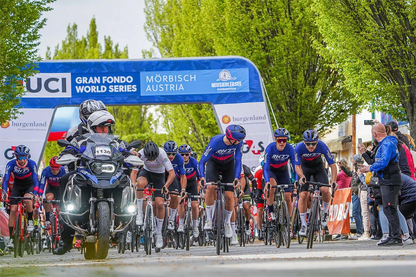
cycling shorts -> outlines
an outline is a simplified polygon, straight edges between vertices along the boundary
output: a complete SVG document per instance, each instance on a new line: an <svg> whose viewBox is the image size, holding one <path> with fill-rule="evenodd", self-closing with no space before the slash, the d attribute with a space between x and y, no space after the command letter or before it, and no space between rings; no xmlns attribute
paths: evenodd
<svg viewBox="0 0 416 277"><path fill-rule="evenodd" d="M206 181L207 183L212 182L217 182L219 178L219 175L223 176L221 182L224 183L234 183L233 182L235 178L235 166L234 159L231 159L229 163L223 164L219 164L212 160L212 158L207 161L206 166ZM233 186L225 186L225 191L234 191L234 190Z"/></svg>
<svg viewBox="0 0 416 277"><path fill-rule="evenodd" d="M250 185L249 181L247 177L245 177L246 183L246 185L244 191L243 202L251 202L251 196Z"/></svg>
<svg viewBox="0 0 416 277"><path fill-rule="evenodd" d="M176 176L175 177L173 181L169 187L169 192L179 193L180 191L181 186L180 183L180 178ZM166 175L165 177L166 180ZM169 174L165 174L167 175Z"/></svg>
<svg viewBox="0 0 416 277"><path fill-rule="evenodd" d="M311 181L311 176L315 182L318 182L328 184L329 182L327 173L324 167L324 165L322 161L312 166L304 165L302 162L302 169L304 174L307 181ZM299 192L308 191L309 187L308 183L303 185L301 187Z"/></svg>
<svg viewBox="0 0 416 277"><path fill-rule="evenodd" d="M285 170L270 170L270 179L272 179L273 178L276 182L278 184L291 184L289 173L287 170L287 167L285 167ZM292 192L292 188L290 187L288 188L284 188L284 191L287 192Z"/></svg>
<svg viewBox="0 0 416 277"><path fill-rule="evenodd" d="M186 189L186 192L193 195L197 195L198 193L198 191L196 179L192 180L194 181L189 181L188 179L188 181ZM192 201L198 201L198 199L193 197L192 196Z"/></svg>
<svg viewBox="0 0 416 277"><path fill-rule="evenodd" d="M264 206L264 199L262 197L263 191L260 189L258 189L256 190L257 194L256 202L257 204L257 208L263 208Z"/></svg>
<svg viewBox="0 0 416 277"><path fill-rule="evenodd" d="M139 172L138 177L142 177L146 178L148 184L153 183L152 188L157 189L162 189L165 184L165 173L154 173L142 168ZM163 197L163 196L160 191L155 191L154 193L154 197Z"/></svg>
<svg viewBox="0 0 416 277"><path fill-rule="evenodd" d="M45 192L45 195L49 193L52 193L54 196L54 200L61 200L62 198L60 186L52 186L48 184L47 188Z"/></svg>
<svg viewBox="0 0 416 277"><path fill-rule="evenodd" d="M11 196L14 197L24 197L24 195L28 193L33 195L33 188L34 190L33 184L31 184L27 186L21 186L15 183L12 189ZM20 201L17 199L10 199L10 204L13 205L18 205L16 204Z"/></svg>

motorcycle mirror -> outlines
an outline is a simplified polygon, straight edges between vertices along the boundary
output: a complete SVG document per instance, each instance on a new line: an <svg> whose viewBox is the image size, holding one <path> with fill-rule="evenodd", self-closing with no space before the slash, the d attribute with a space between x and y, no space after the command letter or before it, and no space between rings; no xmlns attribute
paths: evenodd
<svg viewBox="0 0 416 277"><path fill-rule="evenodd" d="M134 148L136 149L140 147L142 143L140 140L135 140L137 141L133 141L132 144L131 142L128 148L130 149Z"/></svg>
<svg viewBox="0 0 416 277"><path fill-rule="evenodd" d="M59 139L57 142L59 146L64 147L72 145L71 143L66 140L63 139Z"/></svg>

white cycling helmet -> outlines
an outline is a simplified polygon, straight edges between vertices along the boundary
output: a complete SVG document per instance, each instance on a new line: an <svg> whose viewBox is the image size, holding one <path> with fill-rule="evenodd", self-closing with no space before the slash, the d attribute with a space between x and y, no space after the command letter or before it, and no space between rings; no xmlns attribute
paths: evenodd
<svg viewBox="0 0 416 277"><path fill-rule="evenodd" d="M115 124L115 120L112 114L107 111L103 110L102 110L94 112L90 115L87 121L87 127L90 133L97 133L96 128L96 127L101 126L108 126L109 128L109 133L113 133L111 127Z"/></svg>

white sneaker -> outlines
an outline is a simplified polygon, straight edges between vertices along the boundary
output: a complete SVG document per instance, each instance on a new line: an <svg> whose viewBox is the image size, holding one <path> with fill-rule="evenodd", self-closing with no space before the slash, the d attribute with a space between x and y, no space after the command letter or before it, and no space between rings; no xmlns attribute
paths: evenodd
<svg viewBox="0 0 416 277"><path fill-rule="evenodd" d="M212 230L212 220L206 220L204 227L204 230Z"/></svg>
<svg viewBox="0 0 416 277"><path fill-rule="evenodd" d="M199 237L199 230L198 226L197 226L193 228L193 236L195 239Z"/></svg>
<svg viewBox="0 0 416 277"><path fill-rule="evenodd" d="M13 249L14 248L14 244L13 239L12 237L9 241L8 245L7 243L7 248L9 248Z"/></svg>
<svg viewBox="0 0 416 277"><path fill-rule="evenodd" d="M174 230L175 229L175 225L173 221L171 219L168 223L168 229L170 230ZM178 231L179 233L179 228ZM183 230L182 231L183 233Z"/></svg>
<svg viewBox="0 0 416 277"><path fill-rule="evenodd" d="M299 235L303 237L306 237L307 227L306 225L302 225L300 231L299 230Z"/></svg>
<svg viewBox="0 0 416 277"><path fill-rule="evenodd" d="M28 232L32 232L34 229L34 224L33 220L29 220L28 222L27 229Z"/></svg>
<svg viewBox="0 0 416 277"><path fill-rule="evenodd" d="M272 221L275 221L276 219L276 215L273 211L271 214L270 212L270 217Z"/></svg>
<svg viewBox="0 0 416 277"><path fill-rule="evenodd" d="M230 238L234 235L233 234L232 230L231 225L230 223L226 223L224 227L225 227L225 236L226 238Z"/></svg>
<svg viewBox="0 0 416 277"><path fill-rule="evenodd" d="M370 240L370 237L369 232L365 232L357 239L360 240Z"/></svg>
<svg viewBox="0 0 416 277"><path fill-rule="evenodd" d="M235 234L233 234L231 238L231 245L237 245L238 244L237 235Z"/></svg>
<svg viewBox="0 0 416 277"><path fill-rule="evenodd" d="M323 213L322 217L321 222L322 227L327 227L328 221L329 215L328 217L328 212L324 212L326 213Z"/></svg>
<svg viewBox="0 0 416 277"><path fill-rule="evenodd" d="M136 225L140 225L139 226L143 225L143 212L138 212L136 218Z"/></svg>
<svg viewBox="0 0 416 277"><path fill-rule="evenodd" d="M414 243L414 242L411 236L407 236L409 237L404 237L402 241L403 243L403 245L410 245Z"/></svg>
<svg viewBox="0 0 416 277"><path fill-rule="evenodd" d="M163 238L161 234L156 234L156 248L162 248L163 246Z"/></svg>
<svg viewBox="0 0 416 277"><path fill-rule="evenodd" d="M183 233L184 231L184 224L182 224L180 225L179 226L177 231L180 233Z"/></svg>
<svg viewBox="0 0 416 277"><path fill-rule="evenodd" d="M245 229L245 234L249 236L251 234L251 230L249 229Z"/></svg>

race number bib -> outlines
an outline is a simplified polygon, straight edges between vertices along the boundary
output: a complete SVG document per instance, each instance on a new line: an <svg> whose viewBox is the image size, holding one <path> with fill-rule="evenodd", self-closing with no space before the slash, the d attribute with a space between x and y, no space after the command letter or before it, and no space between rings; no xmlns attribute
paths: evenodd
<svg viewBox="0 0 416 277"><path fill-rule="evenodd" d="M95 156L111 156L112 153L111 148L110 146L96 146L95 149Z"/></svg>

